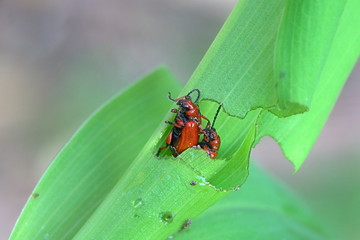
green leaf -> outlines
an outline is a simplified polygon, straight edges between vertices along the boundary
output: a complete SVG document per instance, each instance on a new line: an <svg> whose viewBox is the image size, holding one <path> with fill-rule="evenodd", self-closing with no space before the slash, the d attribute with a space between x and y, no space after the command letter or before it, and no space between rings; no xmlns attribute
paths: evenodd
<svg viewBox="0 0 360 240"><path fill-rule="evenodd" d="M54 160L34 190L25 207L11 235L11 239L71 239L100 204L127 170L132 161L139 152L163 117L163 113L168 110L168 105L164 100L167 91L179 92L180 86L166 69L162 68L147 76L139 82L110 101L97 111L80 129L70 140Z"/></svg>
<svg viewBox="0 0 360 240"><path fill-rule="evenodd" d="M191 89L200 87L204 99L215 101L222 104L225 111L230 115L244 118L251 110L259 108L263 109L258 123L257 142L262 137L268 135L274 138L280 145L285 155L294 165L297 170L304 161L322 128L338 96L347 77L358 58L360 50L360 2L356 0L305 0L301 1L261 0L243 0L237 4L204 58L181 93L182 96ZM215 112L214 108L210 111Z"/></svg>
<svg viewBox="0 0 360 240"><path fill-rule="evenodd" d="M241 189L228 195L211 207L197 218L192 220L190 225L174 235L174 239L180 240L185 239L204 239L208 240L229 239L284 239L301 240L305 239L310 240L333 239L330 234L323 229L317 220L312 215L308 209L293 195L289 189L281 185L280 183L268 176L256 166L251 166L249 178Z"/></svg>
<svg viewBox="0 0 360 240"><path fill-rule="evenodd" d="M293 96L300 96L299 91L309 90L310 95L305 93L303 96L311 105L308 112L299 115L295 115L288 118L279 118L268 112L264 112L260 122L260 129L258 133L258 139L264 136L269 135L273 137L280 145L286 157L293 162L296 170L300 167L310 151L326 121L337 99L346 80L357 60L360 52L360 2L356 0L349 0L347 1L311 1L308 3L305 1L297 7L297 12L303 12L309 9L316 12L314 19L310 19L315 21L315 17L319 18L320 23L317 27L316 36L312 40L310 46L302 46L305 41L300 36L292 38L292 42L297 42L300 46L304 55L301 55L294 47L288 46L290 53L295 52L293 59L303 63L294 63L291 68L290 75L284 78L289 84L288 88L299 92ZM307 24L307 21L299 23L293 21L293 25L297 25L303 33L302 35L307 35L309 40L313 33L313 24ZM298 81L300 86L294 88L291 84L297 80L293 78L301 78L304 82ZM306 56L305 53L314 55ZM294 4L299 3L293 0Z"/></svg>
<svg viewBox="0 0 360 240"><path fill-rule="evenodd" d="M337 28L347 0L334 1L314 0L312 1L289 1L284 11L281 25L276 44L275 67L275 78L279 95L279 104L281 108L295 108L291 105L303 104L303 111L308 110L311 104L314 93L318 86L321 72L327 59L332 41L336 33Z"/></svg>

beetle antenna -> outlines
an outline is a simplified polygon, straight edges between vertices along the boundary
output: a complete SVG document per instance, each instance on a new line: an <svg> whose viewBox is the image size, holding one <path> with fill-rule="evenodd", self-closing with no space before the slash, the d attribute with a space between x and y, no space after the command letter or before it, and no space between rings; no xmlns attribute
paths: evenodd
<svg viewBox="0 0 360 240"><path fill-rule="evenodd" d="M176 100L171 97L171 93L169 92L168 91L168 96L169 100L176 102Z"/></svg>
<svg viewBox="0 0 360 240"><path fill-rule="evenodd" d="M197 103L200 97L200 90L198 89L194 89L190 91L187 95L188 96L192 93L196 91L198 94L198 95L195 101L192 102Z"/></svg>
<svg viewBox="0 0 360 240"><path fill-rule="evenodd" d="M215 121L217 117L222 106L223 105L220 105L217 110L216 114L215 114L213 122L211 128L215 127L214 126Z"/></svg>

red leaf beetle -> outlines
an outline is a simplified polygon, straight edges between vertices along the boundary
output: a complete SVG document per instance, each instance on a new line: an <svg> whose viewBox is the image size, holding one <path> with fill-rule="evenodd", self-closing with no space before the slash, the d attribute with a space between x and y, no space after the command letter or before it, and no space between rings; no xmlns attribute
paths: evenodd
<svg viewBox="0 0 360 240"><path fill-rule="evenodd" d="M170 112L177 113L175 117L174 122L167 121L165 122L174 126L169 134L166 139L166 146L159 148L157 155L158 157L162 150L169 146L172 152L173 156L177 156L184 151L189 148L197 145L199 140L200 130L202 129L201 124L201 119L203 118L209 121L205 116L201 115L198 105L196 104L200 97L200 92L198 89L194 89L185 96L176 99L172 99L170 92L168 97L170 100L175 102L179 105L179 109L172 109ZM189 95L192 93L196 91L198 95L194 103Z"/></svg>
<svg viewBox="0 0 360 240"><path fill-rule="evenodd" d="M201 134L204 134L203 140L199 143L198 147L199 147L205 150L210 158L214 159L217 157L221 142L220 137L217 133L214 127L214 124L220 110L221 106L222 105L220 105L215 115L212 125L210 125L210 121L209 120L205 128L200 131Z"/></svg>

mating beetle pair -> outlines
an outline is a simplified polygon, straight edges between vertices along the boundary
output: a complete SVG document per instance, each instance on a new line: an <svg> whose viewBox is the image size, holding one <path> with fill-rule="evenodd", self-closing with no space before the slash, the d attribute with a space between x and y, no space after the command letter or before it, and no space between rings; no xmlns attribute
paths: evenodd
<svg viewBox="0 0 360 240"><path fill-rule="evenodd" d="M199 106L196 104L200 97L200 92L198 89L194 89L185 96L175 99L171 98L171 94L169 92L169 99L174 102L176 102L179 107L178 109L173 109L170 111L176 114L174 122L166 121L167 124L173 125L173 127L166 139L166 146L159 148L157 155L158 156L163 149L170 147L173 156L177 156L187 149L192 147L204 149L207 153L209 157L213 159L217 157L221 141L214 127L214 123L221 107L220 105L214 117L213 123L211 126L209 119L200 113ZM199 94L194 102L193 102L190 96L192 92L196 92ZM209 121L204 129L201 125L202 119ZM200 133L204 135L203 140L199 142Z"/></svg>

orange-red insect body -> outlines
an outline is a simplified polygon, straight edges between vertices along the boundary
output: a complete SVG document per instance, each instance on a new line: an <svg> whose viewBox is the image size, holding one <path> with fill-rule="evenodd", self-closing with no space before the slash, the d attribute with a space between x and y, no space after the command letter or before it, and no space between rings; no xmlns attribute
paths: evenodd
<svg viewBox="0 0 360 240"><path fill-rule="evenodd" d="M198 89L194 89L185 96L176 99L172 99L169 92L169 100L176 102L179 107L178 109L172 109L171 112L176 113L175 117L174 122L165 121L167 123L173 125L173 127L166 140L166 146L159 148L157 155L164 149L169 146L172 152L175 157L187 149L194 146L198 145L200 130L202 129L201 124L201 118L208 120L205 116L201 115L198 105L196 103L200 97L200 92ZM190 94L195 91L199 94L194 103L191 98Z"/></svg>
<svg viewBox="0 0 360 240"><path fill-rule="evenodd" d="M214 159L217 157L221 142L220 137L217 133L215 128L213 127L218 114L221 107L221 105L220 105L215 115L212 126L209 121L207 125L206 124L206 128L202 129L200 133L204 134L203 140L199 143L199 147L205 150L210 158Z"/></svg>
<svg viewBox="0 0 360 240"><path fill-rule="evenodd" d="M205 134L203 139L199 144L200 147L205 150L210 158L214 159L217 157L221 142L220 138L215 129L210 126L210 124L208 124L205 129L201 130L201 133Z"/></svg>
<svg viewBox="0 0 360 240"><path fill-rule="evenodd" d="M173 137L174 135L173 134L169 134L168 138L171 136L166 142L169 145L172 152L175 157L177 156L187 149L192 147L198 144L199 139L200 129L198 123L194 121L187 121L182 129L181 127L181 133L180 137Z"/></svg>

